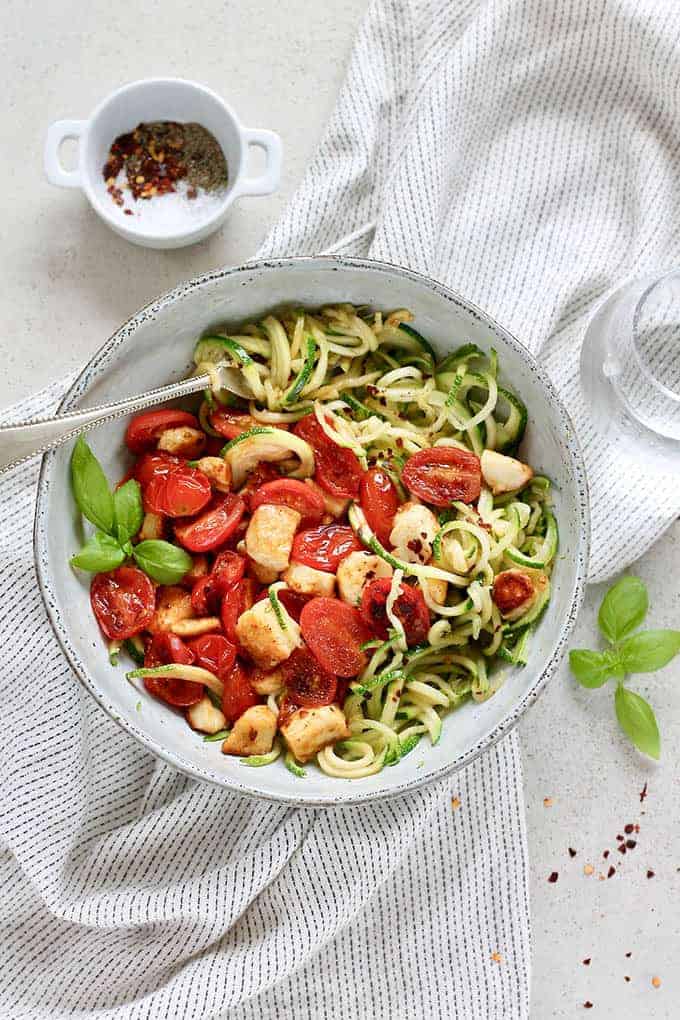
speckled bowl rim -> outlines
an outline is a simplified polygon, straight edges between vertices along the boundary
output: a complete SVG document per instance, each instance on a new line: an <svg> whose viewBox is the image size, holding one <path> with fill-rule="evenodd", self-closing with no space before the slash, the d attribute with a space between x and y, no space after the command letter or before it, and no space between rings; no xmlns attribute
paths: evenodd
<svg viewBox="0 0 680 1020"><path fill-rule="evenodd" d="M363 793L358 781L356 794L333 797L333 781L329 778L329 798L305 797L291 778L291 792L276 793L259 789L256 783L240 782L209 768L203 768L169 751L131 721L123 718L101 690L72 645L60 613L48 566L47 517L48 494L55 454L51 451L44 455L38 483L34 533L34 550L37 578L49 620L63 652L76 675L85 688L116 723L155 755L188 776L237 793L301 807L343 807L398 797L463 769L514 729L523 714L537 699L558 666L584 597L590 542L590 515L588 490L583 456L570 417L549 377L524 345L485 312L442 284L418 272L382 261L330 255L318 255L255 260L236 267L226 267L203 274L182 283L150 302L123 324L92 357L62 399L58 412L69 411L86 392L94 379L106 371L110 355L145 321L190 290L218 280L262 270L311 269L321 263L342 268L361 269L405 278L433 292L445 300L462 308L514 349L538 378L553 404L562 425L562 441L568 454L578 495L579 535L570 605L552 654L530 688L498 724L475 745L433 772L413 776L398 785L382 790Z"/></svg>

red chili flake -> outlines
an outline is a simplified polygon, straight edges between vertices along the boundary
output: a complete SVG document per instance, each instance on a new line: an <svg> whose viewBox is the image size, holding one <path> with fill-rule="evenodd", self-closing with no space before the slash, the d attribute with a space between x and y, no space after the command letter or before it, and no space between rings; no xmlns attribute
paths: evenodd
<svg viewBox="0 0 680 1020"><path fill-rule="evenodd" d="M603 853L603 858L606 859L609 857L610 852L609 850L605 850Z"/></svg>
<svg viewBox="0 0 680 1020"><path fill-rule="evenodd" d="M630 834L634 832L634 826L631 822L624 827L624 831L626 834Z"/></svg>
<svg viewBox="0 0 680 1020"><path fill-rule="evenodd" d="M624 979L626 982L630 982L631 979L628 975L624 976Z"/></svg>
<svg viewBox="0 0 680 1020"><path fill-rule="evenodd" d="M127 215L133 215L133 211L130 209L124 209L124 214Z"/></svg>
<svg viewBox="0 0 680 1020"><path fill-rule="evenodd" d="M556 883L558 879L558 872L554 871L549 875L548 880L549 883Z"/></svg>
<svg viewBox="0 0 680 1020"><path fill-rule="evenodd" d="M584 965L589 966L591 962L591 958L586 958L582 961Z"/></svg>
<svg viewBox="0 0 680 1020"><path fill-rule="evenodd" d="M634 849L636 845L636 841L632 839L628 839L625 844L628 849Z"/></svg>
<svg viewBox="0 0 680 1020"><path fill-rule="evenodd" d="M616 872L616 870L614 866L610 866L610 867L607 874L607 878L611 878Z"/></svg>
<svg viewBox="0 0 680 1020"><path fill-rule="evenodd" d="M589 1009L593 1008L593 1003L588 1000L584 1002L584 1008Z"/></svg>
<svg viewBox="0 0 680 1020"><path fill-rule="evenodd" d="M620 853L624 854L627 852L625 843L621 843L617 848Z"/></svg>
<svg viewBox="0 0 680 1020"><path fill-rule="evenodd" d="M655 873L652 869L648 870L646 875L647 879L651 879L651 878L655 877Z"/></svg>
<svg viewBox="0 0 680 1020"><path fill-rule="evenodd" d="M640 830L640 828L639 824L635 824L634 828L634 832L637 834L639 834Z"/></svg>
<svg viewBox="0 0 680 1020"><path fill-rule="evenodd" d="M630 951L625 953L626 958L630 958L632 955L632 951L631 953Z"/></svg>
<svg viewBox="0 0 680 1020"><path fill-rule="evenodd" d="M640 793L640 803L644 802L644 801L647 796L647 789L648 785L646 782L641 792Z"/></svg>
<svg viewBox="0 0 680 1020"><path fill-rule="evenodd" d="M576 856L577 852L576 850L570 847L569 846L568 850L570 857L573 858Z"/></svg>
<svg viewBox="0 0 680 1020"><path fill-rule="evenodd" d="M617 842L619 842L623 841L624 837L621 835L617 835L616 838Z"/></svg>

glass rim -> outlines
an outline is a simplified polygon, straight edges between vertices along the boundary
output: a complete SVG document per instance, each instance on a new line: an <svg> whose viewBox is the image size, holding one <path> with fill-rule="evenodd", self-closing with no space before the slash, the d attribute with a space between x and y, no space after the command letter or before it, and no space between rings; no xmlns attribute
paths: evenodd
<svg viewBox="0 0 680 1020"><path fill-rule="evenodd" d="M670 389L654 375L650 371L642 357L638 344L640 318L645 305L653 291L662 284L674 277L680 278L680 268L673 268L660 275L649 284L638 299L633 312L632 327L632 346L639 369L649 383L666 398L676 403L680 403L680 393ZM680 315L677 329L680 331Z"/></svg>

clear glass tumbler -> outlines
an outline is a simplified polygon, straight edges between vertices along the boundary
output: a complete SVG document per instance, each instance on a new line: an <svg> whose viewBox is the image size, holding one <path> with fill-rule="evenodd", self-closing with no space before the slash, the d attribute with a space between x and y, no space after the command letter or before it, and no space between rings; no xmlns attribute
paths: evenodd
<svg viewBox="0 0 680 1020"><path fill-rule="evenodd" d="M666 468L680 468L680 268L661 275L647 276L627 283L609 297L593 316L586 330L581 353L581 385L593 423L599 433L635 458L644 457L655 461Z"/></svg>

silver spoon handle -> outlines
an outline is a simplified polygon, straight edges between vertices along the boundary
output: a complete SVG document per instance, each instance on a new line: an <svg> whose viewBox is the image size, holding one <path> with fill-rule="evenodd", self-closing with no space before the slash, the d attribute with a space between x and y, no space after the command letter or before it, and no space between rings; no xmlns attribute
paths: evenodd
<svg viewBox="0 0 680 1020"><path fill-rule="evenodd" d="M39 455L91 428L154 405L183 397L194 392L209 388L211 379L205 374L161 387L108 405L85 409L47 419L0 426L0 473L34 456Z"/></svg>

